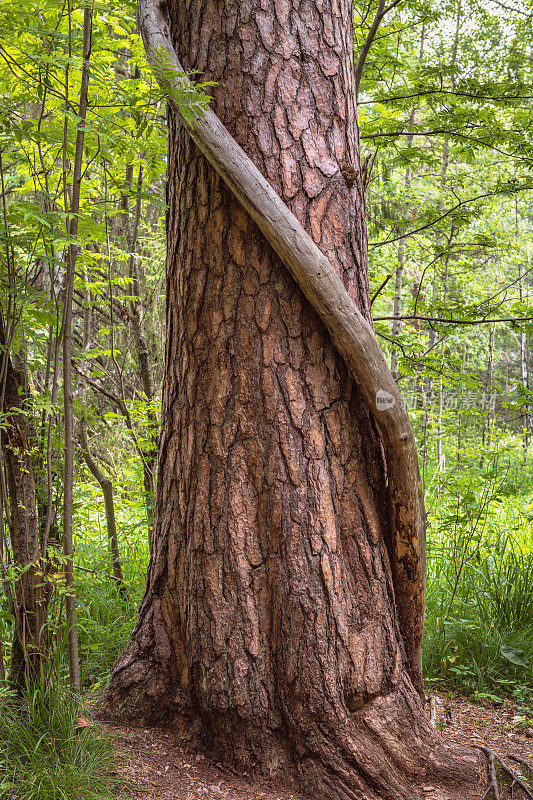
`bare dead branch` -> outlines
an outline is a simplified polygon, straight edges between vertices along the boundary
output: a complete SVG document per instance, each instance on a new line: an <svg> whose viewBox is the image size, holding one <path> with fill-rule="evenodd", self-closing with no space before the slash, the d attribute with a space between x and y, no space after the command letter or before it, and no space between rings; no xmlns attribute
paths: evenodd
<svg viewBox="0 0 533 800"><path fill-rule="evenodd" d="M422 316L417 314L412 315L406 315L399 317L392 316L374 317L374 321L389 321L399 319L402 321L413 320L446 324L461 325L476 325L492 323L516 323L533 321L533 317L522 317L492 318L484 317L480 319L471 320L465 319L458 319L439 317Z"/></svg>
<svg viewBox="0 0 533 800"><path fill-rule="evenodd" d="M368 54L375 37L380 24L386 14L401 2L401 0L395 0L385 7L385 0L379 0L379 2L374 19L370 27L360 52L359 57L355 69L355 92L357 97L364 68Z"/></svg>
<svg viewBox="0 0 533 800"><path fill-rule="evenodd" d="M383 290L388 282L392 276L392 273L389 273L372 296L371 300L370 301L370 305L372 306L374 302Z"/></svg>

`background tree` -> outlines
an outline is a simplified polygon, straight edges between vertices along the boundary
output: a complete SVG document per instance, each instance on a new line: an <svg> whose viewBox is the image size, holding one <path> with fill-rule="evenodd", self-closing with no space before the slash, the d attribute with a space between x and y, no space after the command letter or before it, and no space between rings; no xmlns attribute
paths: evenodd
<svg viewBox="0 0 533 800"><path fill-rule="evenodd" d="M77 415L85 420L84 452L91 452L88 440L104 399L117 419L122 419L141 465L153 458L153 437L157 422L157 403L136 366L139 348L129 352L130 331L137 346L143 340L143 317L151 306L137 294L147 280L135 249L158 224L149 184L161 170L156 154L163 141L158 114L160 96L141 78L137 62L145 66L128 6L112 9L104 2L77 9L71 6L34 8L32 3L2 7L2 30L11 32L0 40L0 80L3 108L0 136L0 169L2 182L3 246L1 297L3 325L2 354L3 362L2 438L5 479L2 483L3 519L10 536L1 538L5 615L14 621L11 676L19 688L29 670L37 676L42 665L55 665L49 651L51 631L65 623L74 638L75 629L62 614L66 603L70 620L77 610L72 598L74 575L72 530L79 498L64 491L62 448L67 454L68 485L79 483L80 471L74 464L78 455L73 437ZM123 217L130 193L146 204L147 220L142 227L138 209L128 242ZM110 536L112 571L120 586L117 536ZM74 687L80 689L74 645L70 665ZM141 494L149 514L153 503L149 483ZM145 176L145 184L132 185L133 165ZM75 383L83 360L83 369L79 394ZM23 449L8 444L15 435ZM66 574L69 591L65 593L62 572ZM150 363L145 351L142 357L144 368ZM67 525L59 523L65 513Z"/></svg>

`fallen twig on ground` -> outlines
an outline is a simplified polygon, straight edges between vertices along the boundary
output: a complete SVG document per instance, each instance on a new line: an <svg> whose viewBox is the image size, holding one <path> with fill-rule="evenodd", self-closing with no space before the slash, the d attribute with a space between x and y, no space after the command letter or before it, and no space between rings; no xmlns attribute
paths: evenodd
<svg viewBox="0 0 533 800"><path fill-rule="evenodd" d="M509 766L499 754L485 746L476 744L475 747L483 752L487 760L488 771L489 775L489 784L481 800L486 800L492 791L494 800L501 800L500 789L497 776L496 763L498 763L503 771L511 781L511 800L514 796L515 787L518 787L531 800L533 800L533 787L519 774ZM526 768L528 772L532 772L531 767L524 761L520 758L510 756L510 758Z"/></svg>

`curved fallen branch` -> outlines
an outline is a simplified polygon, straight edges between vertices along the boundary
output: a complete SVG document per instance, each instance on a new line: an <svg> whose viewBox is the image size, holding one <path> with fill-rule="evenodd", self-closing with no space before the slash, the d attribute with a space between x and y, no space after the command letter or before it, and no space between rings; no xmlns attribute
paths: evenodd
<svg viewBox="0 0 533 800"><path fill-rule="evenodd" d="M408 671L418 691L423 694L421 648L425 595L425 515L416 444L407 412L372 328L352 301L334 269L295 217L212 111L208 109L191 127L183 117L170 91L169 100L187 128L194 142L253 219L292 275L328 329L334 344L346 362L368 407L381 439L385 454L390 502L390 528L387 539L401 633L405 644ZM139 24L148 57L163 88L168 90L175 71L178 90L190 87L173 47L170 31L158 0L138 0Z"/></svg>
<svg viewBox="0 0 533 800"><path fill-rule="evenodd" d="M489 784L481 800L486 800L492 792L494 800L501 800L500 789L497 776L496 763L498 763L510 782L510 786L511 798L513 798L515 786L517 787L531 800L533 800L533 787L520 775L507 764L499 754L485 746L476 744L475 747L484 753L487 763L489 778ZM510 756L510 757L529 770L527 763L516 757Z"/></svg>
<svg viewBox="0 0 533 800"><path fill-rule="evenodd" d="M533 779L533 764L532 764L517 756L509 755L508 758L513 761L514 761L526 769Z"/></svg>

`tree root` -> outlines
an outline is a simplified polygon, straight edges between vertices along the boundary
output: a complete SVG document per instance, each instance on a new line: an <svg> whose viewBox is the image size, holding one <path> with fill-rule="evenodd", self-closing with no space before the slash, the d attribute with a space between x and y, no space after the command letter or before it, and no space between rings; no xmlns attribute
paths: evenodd
<svg viewBox="0 0 533 800"><path fill-rule="evenodd" d="M476 745L473 746L482 751L486 758L489 778L489 784L481 800L486 800L492 792L493 800L501 800L500 786L498 782L497 763L503 772L511 782L510 789L510 794L511 800L514 798L516 788L522 791L525 796L533 800L533 785L529 782L533 769L529 764L518 757L510 756L508 757L516 762L529 773L527 779L516 771L504 761L503 757L484 745Z"/></svg>

